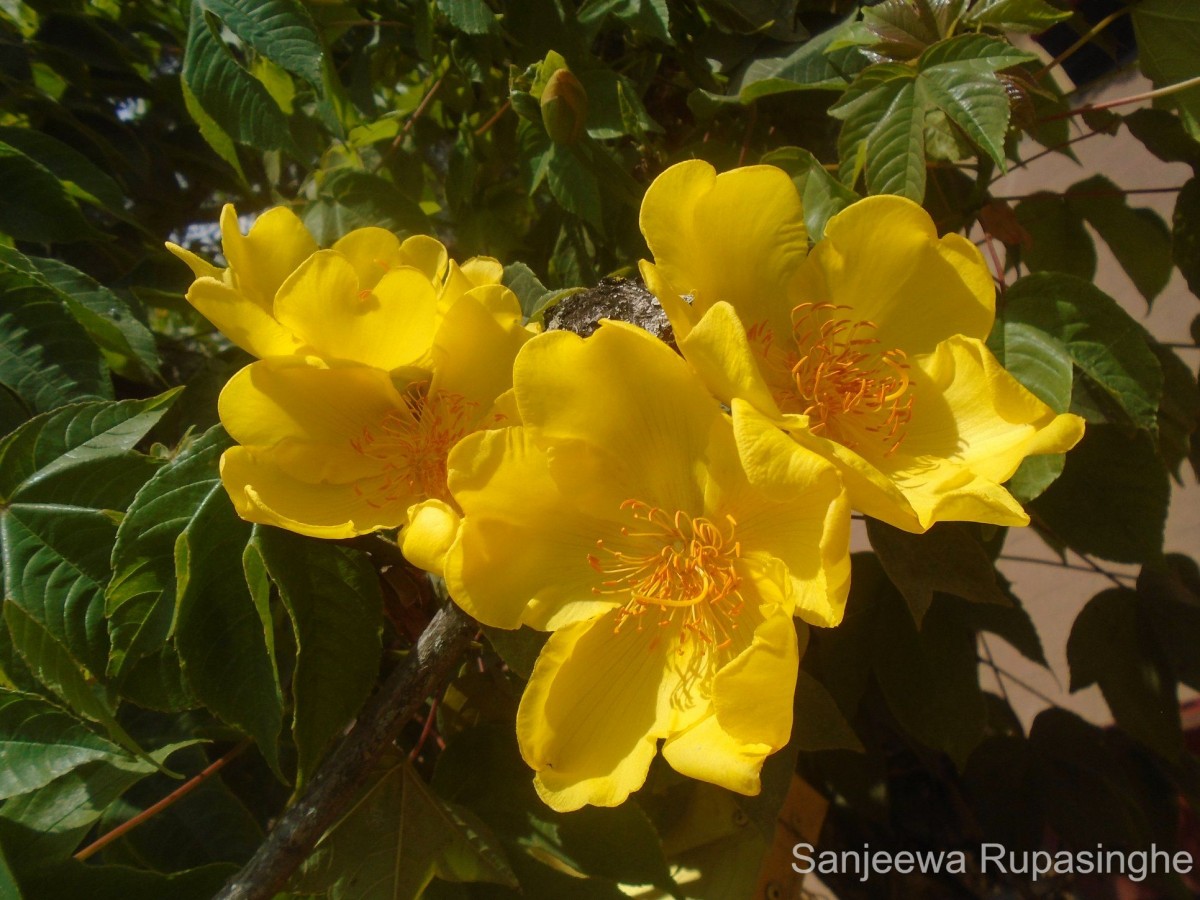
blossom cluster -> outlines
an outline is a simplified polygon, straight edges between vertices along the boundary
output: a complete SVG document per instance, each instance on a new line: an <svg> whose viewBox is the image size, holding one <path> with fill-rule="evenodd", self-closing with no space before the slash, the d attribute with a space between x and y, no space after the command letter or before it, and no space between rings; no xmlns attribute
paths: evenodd
<svg viewBox="0 0 1200 900"><path fill-rule="evenodd" d="M948 519L1023 526L1029 518L1003 485L1028 455L1065 452L1082 437L1082 420L1050 409L1006 372L983 343L994 322L995 285L976 247L958 234L939 235L926 211L901 197L868 197L834 216L811 249L798 192L784 171L765 165L718 174L704 161L675 164L654 181L642 202L641 227L654 260L641 262L642 276L669 316L680 352L630 324L606 321L590 339L528 326L496 260L477 257L458 265L433 237L398 238L379 228L358 229L322 251L290 210L271 209L243 236L230 206L221 215L225 270L172 246L196 274L187 299L235 343L260 359L233 376L219 398L221 420L238 445L224 453L220 474L240 516L326 539L394 528L409 561L443 578L452 599L483 624L550 631L516 715L519 743L542 799L557 809L619 804L643 783L658 748L676 771L748 794L758 792L761 763L790 737L794 686L808 626L838 625L848 597L851 509L916 533Z"/></svg>

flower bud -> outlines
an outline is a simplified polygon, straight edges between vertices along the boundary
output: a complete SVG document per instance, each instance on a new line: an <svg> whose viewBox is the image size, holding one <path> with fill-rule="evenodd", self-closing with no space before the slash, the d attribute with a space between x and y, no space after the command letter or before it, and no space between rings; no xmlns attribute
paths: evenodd
<svg viewBox="0 0 1200 900"><path fill-rule="evenodd" d="M555 143L562 145L573 145L583 136L586 125L588 102L586 91L578 79L565 67L554 72L548 80L540 99L542 120L548 134Z"/></svg>

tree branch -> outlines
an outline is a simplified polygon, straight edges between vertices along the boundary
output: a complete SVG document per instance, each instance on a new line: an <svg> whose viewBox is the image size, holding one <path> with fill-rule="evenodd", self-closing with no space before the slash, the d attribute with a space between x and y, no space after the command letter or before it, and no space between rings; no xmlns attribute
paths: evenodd
<svg viewBox="0 0 1200 900"><path fill-rule="evenodd" d="M257 852L213 900L270 900L282 889L290 876L305 859L323 834L341 817L365 783L375 763L420 705L450 674L478 625L451 602L437 612L411 651L406 661L390 675L342 742L322 764L303 796L282 814Z"/></svg>

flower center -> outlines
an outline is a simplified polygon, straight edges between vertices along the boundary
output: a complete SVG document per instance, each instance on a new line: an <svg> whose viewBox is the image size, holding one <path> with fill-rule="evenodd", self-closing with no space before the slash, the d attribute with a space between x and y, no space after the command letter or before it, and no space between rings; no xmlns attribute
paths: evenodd
<svg viewBox="0 0 1200 900"><path fill-rule="evenodd" d="M870 321L839 318L836 313L849 307L821 304L803 303L791 310L793 344L780 347L766 323L756 325L747 332L763 366L764 374L783 413L802 413L810 418L809 430L856 450L866 442L882 444L888 456L903 442L913 406L906 354L900 349L885 349L874 334L878 327Z"/></svg>
<svg viewBox="0 0 1200 900"><path fill-rule="evenodd" d="M427 393L427 384L413 386L404 396L404 405L388 412L375 426L364 428L361 436L350 442L355 451L382 463L382 476L373 493L374 498L366 498L359 484L354 490L376 509L392 502L411 502L414 496L450 501L447 483L447 455L456 442L471 431L478 405L457 394L443 391Z"/></svg>
<svg viewBox="0 0 1200 900"><path fill-rule="evenodd" d="M615 633L630 619L642 630L648 612L659 626L668 626L679 616L681 645L691 636L712 647L721 648L730 643L738 615L745 604L739 590L741 579L735 567L742 550L735 536L736 522L727 516L722 527L703 517L693 517L680 510L672 514L637 500L626 500L620 507L631 513L635 525L621 528L622 539L620 548L597 540L599 555L588 554L589 565L607 578L592 590L596 594L628 594L629 599L618 613Z"/></svg>

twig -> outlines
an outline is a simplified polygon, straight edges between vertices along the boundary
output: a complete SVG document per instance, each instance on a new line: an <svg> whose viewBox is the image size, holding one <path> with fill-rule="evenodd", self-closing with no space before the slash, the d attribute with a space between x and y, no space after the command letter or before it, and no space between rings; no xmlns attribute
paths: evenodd
<svg viewBox="0 0 1200 900"><path fill-rule="evenodd" d="M991 257L996 271L995 280L999 288L1000 293L1005 294L1007 287L1004 275L1005 271L995 247L993 237L989 232L985 231L984 234L986 246Z"/></svg>
<svg viewBox="0 0 1200 900"><path fill-rule="evenodd" d="M1187 80L1152 90L1096 104L1089 104L1070 110L1055 114L1039 120L1039 124L1083 114L1089 112L1108 109L1140 102L1146 100L1167 96L1195 87L1200 87L1200 75Z"/></svg>
<svg viewBox="0 0 1200 900"><path fill-rule="evenodd" d="M408 758L409 762L414 762L418 757L430 735L435 721L439 704L439 700L435 697L431 702L429 711L424 721L423 727L418 740L410 752Z"/></svg>
<svg viewBox="0 0 1200 900"><path fill-rule="evenodd" d="M421 117L443 83L445 74L438 77L406 121L402 129L397 135L388 149L380 158L376 171L382 166L399 147L412 130L417 120Z"/></svg>
<svg viewBox="0 0 1200 900"><path fill-rule="evenodd" d="M1111 14L1100 21L1074 43L1041 69L1034 76L1035 80L1039 80L1055 67L1060 65L1068 58L1081 49L1101 32L1120 17L1130 12L1130 8L1126 7Z"/></svg>
<svg viewBox="0 0 1200 900"><path fill-rule="evenodd" d="M1095 573L1095 568L1091 566L1076 565L1062 560L1050 560L1027 556L1005 554L1003 553L998 557L1002 560L1021 563L1052 566L1077 571ZM1113 578L1124 578L1136 581L1136 575L1110 572L1108 574Z"/></svg>
<svg viewBox="0 0 1200 900"><path fill-rule="evenodd" d="M1056 708L1061 708L1061 704L1002 667L992 663L998 677L1001 675L1014 684L1022 688L1031 694ZM977 654L978 661L985 664L989 662Z"/></svg>
<svg viewBox="0 0 1200 900"><path fill-rule="evenodd" d="M282 889L290 876L310 853L319 839L344 813L370 775L372 768L419 706L449 676L478 625L451 603L439 610L410 652L406 661L391 674L345 738L320 767L303 796L280 816L269 835L247 864L231 878L213 900L270 900Z"/></svg>
<svg viewBox="0 0 1200 900"><path fill-rule="evenodd" d="M1015 163L1013 169L1027 167L1029 164L1076 143L1089 139L1105 132L1097 130L1091 131L1045 149L1024 160ZM997 174L993 181L998 180L1011 173L1011 169L1009 173L1002 172Z"/></svg>
<svg viewBox="0 0 1200 900"><path fill-rule="evenodd" d="M218 772L250 746L251 741L248 737L236 745L229 751L171 793L133 817L104 834L75 854L74 858L79 861L86 860L110 844L172 805Z"/></svg>
<svg viewBox="0 0 1200 900"><path fill-rule="evenodd" d="M487 121L474 131L475 136L481 136L497 123L511 107L511 99L507 99Z"/></svg>

